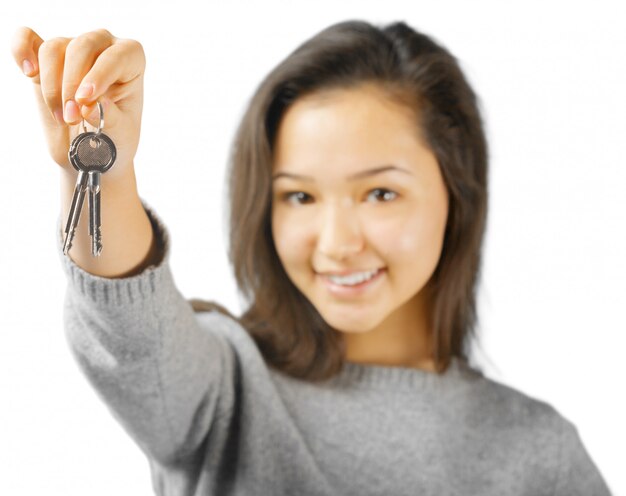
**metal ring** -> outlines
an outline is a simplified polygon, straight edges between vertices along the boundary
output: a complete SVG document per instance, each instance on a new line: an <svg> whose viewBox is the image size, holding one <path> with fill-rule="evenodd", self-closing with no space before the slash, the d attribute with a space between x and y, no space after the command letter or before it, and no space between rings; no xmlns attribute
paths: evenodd
<svg viewBox="0 0 626 496"><path fill-rule="evenodd" d="M96 136L100 134L101 134L102 130L104 127L104 117L103 108L100 102L101 101L96 101L98 107L100 119L99 126L96 132L95 131ZM82 123L83 131L85 134L86 132L85 121L83 117Z"/></svg>

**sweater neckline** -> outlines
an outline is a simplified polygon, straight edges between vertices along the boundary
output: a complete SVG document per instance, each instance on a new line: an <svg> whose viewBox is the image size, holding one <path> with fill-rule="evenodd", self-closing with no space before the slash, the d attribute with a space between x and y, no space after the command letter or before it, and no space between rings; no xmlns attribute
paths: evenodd
<svg viewBox="0 0 626 496"><path fill-rule="evenodd" d="M407 367L367 364L352 362L344 362L342 369L332 380L336 385L353 387L360 386L372 388L383 387L404 387L410 389L419 389L430 388L461 377L467 374L474 374L478 373L462 360L453 356L448 367L442 374L421 369Z"/></svg>

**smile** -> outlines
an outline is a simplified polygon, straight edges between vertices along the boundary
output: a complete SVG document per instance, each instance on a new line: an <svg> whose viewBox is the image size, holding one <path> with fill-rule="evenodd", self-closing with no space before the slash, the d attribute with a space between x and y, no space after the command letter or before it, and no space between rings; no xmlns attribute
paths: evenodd
<svg viewBox="0 0 626 496"><path fill-rule="evenodd" d="M321 279L329 291L335 295L340 296L355 296L363 294L375 286L387 270L383 269L374 269L371 271L359 272L344 276L327 275L317 274Z"/></svg>
<svg viewBox="0 0 626 496"><path fill-rule="evenodd" d="M375 276L379 269L374 269L370 271L360 272L356 272L345 276L333 275L326 275L333 283L343 285L353 286L368 280Z"/></svg>

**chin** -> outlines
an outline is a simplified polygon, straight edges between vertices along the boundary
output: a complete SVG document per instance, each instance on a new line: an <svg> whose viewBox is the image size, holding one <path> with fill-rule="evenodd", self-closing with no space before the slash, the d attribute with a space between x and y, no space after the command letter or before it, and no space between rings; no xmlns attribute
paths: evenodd
<svg viewBox="0 0 626 496"><path fill-rule="evenodd" d="M336 330L342 333L347 334L364 334L372 331L372 329L368 327L369 328L341 328L333 326Z"/></svg>
<svg viewBox="0 0 626 496"><path fill-rule="evenodd" d="M372 322L371 318L364 322L356 320L343 318L334 318L321 314L325 321L332 327L338 331L345 333L357 334L370 332L375 328L376 324Z"/></svg>

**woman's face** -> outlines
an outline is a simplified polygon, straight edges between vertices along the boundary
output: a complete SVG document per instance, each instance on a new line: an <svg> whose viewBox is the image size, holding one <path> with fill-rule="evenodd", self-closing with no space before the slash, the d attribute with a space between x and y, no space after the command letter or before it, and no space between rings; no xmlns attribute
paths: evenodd
<svg viewBox="0 0 626 496"><path fill-rule="evenodd" d="M410 325L423 302L420 293L436 268L441 252L448 211L448 195L436 158L421 140L419 130L411 111L387 98L379 87L369 84L356 89L340 90L300 98L285 112L276 136L273 167L272 232L279 258L292 281L316 308L328 324L340 331L360 334L385 325ZM332 281L331 274L354 276Z"/></svg>

